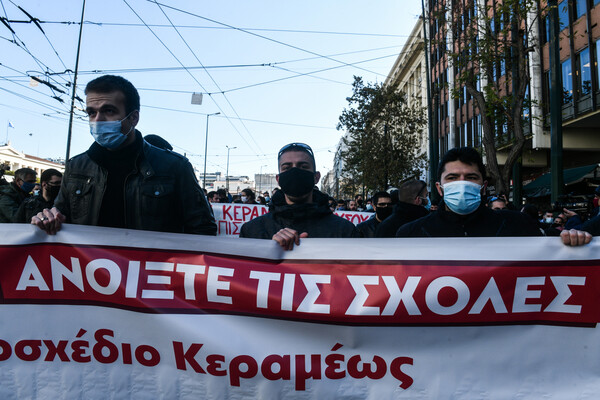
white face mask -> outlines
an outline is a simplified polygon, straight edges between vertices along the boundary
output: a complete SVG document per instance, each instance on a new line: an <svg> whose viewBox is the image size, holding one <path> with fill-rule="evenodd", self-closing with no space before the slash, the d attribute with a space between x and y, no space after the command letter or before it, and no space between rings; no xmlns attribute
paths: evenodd
<svg viewBox="0 0 600 400"><path fill-rule="evenodd" d="M546 223L551 223L549 224L553 223L553 217L546 217L544 221Z"/></svg>
<svg viewBox="0 0 600 400"><path fill-rule="evenodd" d="M242 202L246 202L248 199L248 197L246 196L241 196L241 200Z"/></svg>

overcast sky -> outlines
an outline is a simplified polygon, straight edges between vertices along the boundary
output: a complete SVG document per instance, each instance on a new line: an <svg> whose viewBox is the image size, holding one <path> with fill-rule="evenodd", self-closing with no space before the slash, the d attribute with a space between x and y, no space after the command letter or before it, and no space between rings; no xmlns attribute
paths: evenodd
<svg viewBox="0 0 600 400"><path fill-rule="evenodd" d="M230 174L251 176L259 171L276 173L276 153L282 145L295 141L307 142L315 150L318 169L324 173L332 168L334 151L342 132L335 129L340 113L346 105L354 75L358 75L371 82L384 81L421 12L420 2L411 0L276 1L230 0L213 1L87 0L79 66L78 94L84 101L83 88L89 80L106 73L123 75L141 91L141 115L138 129L144 134L158 134L170 142L177 152L184 153L199 170L203 170L206 114L221 113L210 117L207 166L208 172L220 171L225 174L228 146L237 148L230 151ZM29 154L47 158L65 157L71 89L65 85L74 78L67 70L74 70L80 21L82 1L72 0L0 0L0 15L10 20L30 20L17 6L39 20L44 33L33 23L10 23L15 35L0 23L0 142L4 143L6 135L13 146ZM78 110L73 135L71 156L85 151L93 141L84 114ZM29 76L36 76L66 93L62 93L42 84L32 88ZM204 93L203 105L191 105L192 92ZM7 128L9 120L15 128Z"/></svg>

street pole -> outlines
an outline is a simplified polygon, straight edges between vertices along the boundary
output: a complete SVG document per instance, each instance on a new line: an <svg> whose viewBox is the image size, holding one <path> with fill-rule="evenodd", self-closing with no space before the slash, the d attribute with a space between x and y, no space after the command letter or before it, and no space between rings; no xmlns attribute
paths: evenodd
<svg viewBox="0 0 600 400"><path fill-rule="evenodd" d="M70 112L68 132L67 143L66 155L65 162L69 160L70 156L70 149L71 145L72 131L74 111L74 105L76 94L77 84L78 68L80 52L81 41L82 35L82 31L84 20L85 4L85 0L83 0L82 11L80 25L78 44L76 57L76 61L74 74L74 78L72 90L72 94Z"/></svg>
<svg viewBox="0 0 600 400"><path fill-rule="evenodd" d="M425 10L424 0L421 0L422 11L424 46L426 77L427 99L428 121L429 156L429 191L432 199L436 198L437 193L435 183L437 180L437 166L436 162L437 158L437 145L436 140L437 131L434 131L433 120L431 81L431 72L429 62L430 51L429 42L427 38L427 22Z"/></svg>
<svg viewBox="0 0 600 400"><path fill-rule="evenodd" d="M230 147L227 145L226 144L227 152L227 160L226 179L226 189L229 194L229 177L228 173L229 167L229 154L230 150L238 148L236 147Z"/></svg>
<svg viewBox="0 0 600 400"><path fill-rule="evenodd" d="M208 137L209 117L211 116L218 115L221 113L219 112L215 113L206 115L207 119L206 123L205 144L204 165L203 184L203 188L206 189L206 176L207 156L207 151Z"/></svg>
<svg viewBox="0 0 600 400"><path fill-rule="evenodd" d="M549 0L550 32L550 42L549 46L550 60L550 115L551 121L550 125L551 131L551 203L558 201L558 197L562 194L564 185L562 155L563 146L562 129L562 90L561 67L559 52L559 24L557 0Z"/></svg>
<svg viewBox="0 0 600 400"><path fill-rule="evenodd" d="M262 168L268 165L261 165L260 170L259 179L259 183L258 192L261 193L262 174Z"/></svg>

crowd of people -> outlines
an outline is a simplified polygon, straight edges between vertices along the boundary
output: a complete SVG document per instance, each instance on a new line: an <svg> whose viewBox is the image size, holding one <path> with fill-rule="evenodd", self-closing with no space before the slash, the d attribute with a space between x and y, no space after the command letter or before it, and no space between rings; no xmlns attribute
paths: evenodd
<svg viewBox="0 0 600 400"><path fill-rule="evenodd" d="M507 198L502 196L486 197L485 168L479 153L471 147L453 148L445 154L439 164L436 190L442 200L437 204L432 204L426 182L415 179L405 182L392 192L380 191L365 200L359 195L349 200L337 200L319 191L316 186L320 179L311 147L303 143L289 143L278 152L278 173L276 177L280 189L257 194L248 187L235 196L222 189L206 193L200 186L187 159L173 151L170 144L156 135L143 136L136 128L140 117L140 99L136 87L120 76L106 75L90 81L85 88L86 106L93 143L87 151L67 161L64 174L52 169L43 172L36 195L36 172L25 167L14 172L14 182L0 187L0 222L29 222L54 235L64 223L193 234L216 235L217 229L210 203L262 204L269 207L269 212L246 223L241 228L240 237L274 240L286 250L292 250L304 238L466 237L559 236L565 245L585 245L600 232L600 216L596 215L584 222L576 212L564 209L557 216L551 211L540 212L532 205L527 205L521 210L514 210ZM371 217L357 226L333 213L337 211L371 211Z"/></svg>

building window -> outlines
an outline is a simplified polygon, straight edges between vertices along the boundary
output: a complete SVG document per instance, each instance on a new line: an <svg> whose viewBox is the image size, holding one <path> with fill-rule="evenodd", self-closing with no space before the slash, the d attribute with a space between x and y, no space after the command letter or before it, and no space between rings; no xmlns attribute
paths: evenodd
<svg viewBox="0 0 600 400"><path fill-rule="evenodd" d="M598 60L600 53L600 41L599 39L596 43L596 47L594 64L596 69L598 80L599 83L600 81L600 67L598 64Z"/></svg>
<svg viewBox="0 0 600 400"><path fill-rule="evenodd" d="M581 95L586 95L591 93L591 69L589 53L589 47L580 52L577 56L578 75L577 78L578 90Z"/></svg>
<svg viewBox="0 0 600 400"><path fill-rule="evenodd" d="M572 60L568 59L561 64L562 74L563 96L563 104L567 104L573 102L573 89L572 78L571 61Z"/></svg>
<svg viewBox="0 0 600 400"><path fill-rule="evenodd" d="M586 3L588 2L585 0L575 0L574 4L575 10L576 19L580 18L581 17L586 14L587 10Z"/></svg>
<svg viewBox="0 0 600 400"><path fill-rule="evenodd" d="M561 30L565 29L569 24L568 7L568 0L563 0L562 2L558 4L558 9L560 29Z"/></svg>

